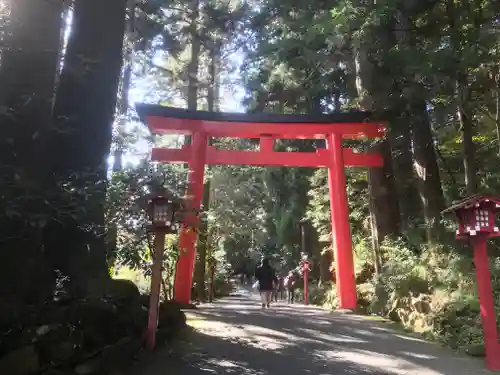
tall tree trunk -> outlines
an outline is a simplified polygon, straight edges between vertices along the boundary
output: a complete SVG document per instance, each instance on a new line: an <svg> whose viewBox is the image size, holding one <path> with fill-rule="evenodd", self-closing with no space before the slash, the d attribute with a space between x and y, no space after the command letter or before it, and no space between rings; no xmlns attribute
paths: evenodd
<svg viewBox="0 0 500 375"><path fill-rule="evenodd" d="M393 198L398 196L396 186L392 163L391 147L387 139L375 143L372 148L383 156L384 164L383 168L370 168L369 173L369 180L371 216L371 224L375 258L380 259L380 254L377 254L380 244L387 236L398 236L400 232L400 213L398 201ZM365 42L358 45L355 52L356 78L356 84L361 103L364 109L376 112L383 112L390 106L390 87L379 82L381 74L373 63L369 53L369 46Z"/></svg>
<svg viewBox="0 0 500 375"><path fill-rule="evenodd" d="M441 212L445 205L431 126L426 102L427 92L413 71L403 72L407 77L408 82L403 89L404 98L401 105L405 107L411 130L414 162L414 167L418 180L418 188L426 225L426 236L429 243L439 239ZM411 31L415 28L408 8L398 12L398 28L399 42L415 49L417 42L414 35Z"/></svg>
<svg viewBox="0 0 500 375"><path fill-rule="evenodd" d="M197 251L198 255L195 267L196 292L197 296L200 300L205 300L206 296L205 282L206 272L207 253L209 248L208 223L206 215L209 209L210 197L210 182L206 181L204 184L203 190L202 209L204 214L200 224L199 232L199 236L197 244Z"/></svg>
<svg viewBox="0 0 500 375"><path fill-rule="evenodd" d="M498 154L500 157L500 69L499 65L496 65L493 74L493 76L495 84L495 121L497 137L498 150Z"/></svg>
<svg viewBox="0 0 500 375"><path fill-rule="evenodd" d="M125 28L125 34L123 52L123 63L122 74L118 91L117 114L117 118L115 118L114 131L114 143L112 173L120 172L123 168L123 156L126 146L125 141L126 131L125 127L129 118L128 114L129 108L129 91L131 82L132 72L133 38L135 15L135 0L128 0L127 18ZM115 223L109 223L107 231L107 256L108 266L114 265L116 260L118 231L117 227Z"/></svg>
<svg viewBox="0 0 500 375"><path fill-rule="evenodd" d="M199 9L200 5L200 0L191 0L189 23L189 34L191 38L191 54L189 63L187 69L188 76L187 95L187 107L191 110L196 110L198 105L198 97L199 81L198 76L201 48L201 41L198 28L198 25L200 13Z"/></svg>
<svg viewBox="0 0 500 375"><path fill-rule="evenodd" d="M56 83L55 87L58 87L60 75L62 71L62 68L67 46L67 30L72 28L71 27L69 16L72 10L72 1L65 0L61 0L63 4L62 7L62 18L60 34L60 40L59 47L60 45L59 56L59 63L57 68L56 79Z"/></svg>
<svg viewBox="0 0 500 375"><path fill-rule="evenodd" d="M2 136L0 140L0 157L2 161L2 177L0 183L2 211L0 218L0 260L3 266L0 275L0 316L4 307L14 313L16 304L37 303L51 295L54 277L44 258L41 234L47 220L50 189L48 183L50 172L47 156L47 142L52 127L51 116L57 67L59 57L61 25L62 1L24 0L11 0L4 4L10 13L8 17L2 20L2 51L0 71L0 120L2 127Z"/></svg>
<svg viewBox="0 0 500 375"><path fill-rule="evenodd" d="M45 232L45 244L47 253L54 267L70 279L71 292L77 295L97 292L107 278L106 249L104 231L104 207L107 173L107 160L110 150L112 134L112 126L122 63L123 41L127 0L75 0L72 32L69 39L54 110L54 116L58 127L53 138L53 143L52 168L58 183L67 187L54 208L57 219L52 221Z"/></svg>
<svg viewBox="0 0 500 375"><path fill-rule="evenodd" d="M10 15L2 43L6 46L2 52L0 75L0 104L3 108L1 115L4 131L2 138L6 144L1 147L3 163L12 163L20 168L18 172L29 178L40 181L45 181L46 161L46 143L51 131L51 116L57 67L60 47L62 0L53 1L48 4L42 0L11 0Z"/></svg>
<svg viewBox="0 0 500 375"><path fill-rule="evenodd" d="M384 165L380 168L370 168L368 172L369 176L370 199L372 200L372 213L376 232L376 237L381 243L387 236L396 237L400 234L400 213L398 201L393 199L397 196L397 192L392 164L392 156L390 144L388 139L378 142L372 147L372 151L379 153L383 157Z"/></svg>
<svg viewBox="0 0 500 375"><path fill-rule="evenodd" d="M408 232L418 226L422 213L422 209L416 177L413 168L412 141L411 137L410 120L406 112L397 118L395 118L391 127L390 136L392 151L392 160L395 178L398 189L398 198L401 215L401 226L403 232Z"/></svg>
<svg viewBox="0 0 500 375"><path fill-rule="evenodd" d="M204 220L202 220L199 233L199 240L197 245L198 259L196 264L195 275L197 287L197 294L199 298L203 300L206 298L205 293L206 262L209 249L208 222L205 214L204 216ZM207 90L207 97L208 111L213 112L218 111L219 84L217 79L220 51L220 47L214 44L210 51L209 64L209 75L210 83ZM203 191L202 210L206 213L208 212L210 203L210 181L207 177L205 181ZM212 145L212 138L209 139L209 144ZM209 166L207 170L211 170Z"/></svg>
<svg viewBox="0 0 500 375"><path fill-rule="evenodd" d="M118 93L117 114L117 118L115 122L117 138L115 141L115 148L113 154L113 172L117 172L123 170L123 155L126 144L125 146L123 139L125 132L125 126L128 122L129 100L129 92L132 74L132 59L134 47L133 35L135 24L135 10L136 0L128 0L127 18L125 28L125 33L123 53L123 64L122 73Z"/></svg>
<svg viewBox="0 0 500 375"><path fill-rule="evenodd" d="M465 74L459 74L457 80L457 95L458 99L457 110L457 116L460 123L460 129L462 133L462 141L463 163L464 169L466 190L468 195L477 194L478 188L477 167L475 159L475 151L476 149L473 138L474 134L474 126L472 122L472 114L469 107L470 97L470 91L467 85L467 78Z"/></svg>
<svg viewBox="0 0 500 375"><path fill-rule="evenodd" d="M463 160L466 190L469 195L477 193L478 186L477 173L477 167L475 161L475 147L473 139L474 131L472 116L472 112L469 107L469 103L471 99L471 93L467 81L467 73L463 71L460 62L462 60L461 45L461 38L460 25L456 26L456 21L460 19L460 14L457 14L455 7L455 2L451 0L446 1L446 12L450 33L450 43L455 62L454 71L455 72L457 101L457 116L460 123L460 129L462 133L462 142ZM474 21L477 22L478 16L474 11ZM477 29L479 25L474 25Z"/></svg>
<svg viewBox="0 0 500 375"><path fill-rule="evenodd" d="M418 181L420 196L426 222L427 242L433 242L439 239L440 235L440 225L441 213L445 205L440 176L435 149L431 126L426 107L425 101L412 98L413 103L409 103L409 111L411 115L411 122L414 162L414 166Z"/></svg>
<svg viewBox="0 0 500 375"><path fill-rule="evenodd" d="M187 69L188 78L187 87L187 104L188 110L196 110L198 107L198 101L199 79L198 75L201 52L201 41L198 28L198 24L200 16L200 0L191 0L189 12L189 33L191 40L191 54ZM198 255L195 267L195 279L201 278L201 276L196 276L200 271L196 269L199 268L200 259ZM185 136L184 141L185 145L191 144L191 136ZM203 277L203 293L198 297L204 298L205 291L204 284L204 274ZM201 233L198 239L199 244L202 240L203 236ZM200 232L203 228L203 220L200 224ZM201 286L198 287L200 288L197 292L201 291ZM185 165L186 169L189 166Z"/></svg>

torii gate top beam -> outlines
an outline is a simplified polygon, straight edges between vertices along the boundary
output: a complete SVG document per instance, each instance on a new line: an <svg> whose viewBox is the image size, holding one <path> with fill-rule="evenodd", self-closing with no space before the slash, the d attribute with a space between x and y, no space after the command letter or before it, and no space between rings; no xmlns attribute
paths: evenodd
<svg viewBox="0 0 500 375"><path fill-rule="evenodd" d="M170 133L191 135L197 132L203 132L213 137L254 138L268 137L286 139L324 139L327 134L341 134L343 138L355 139L360 137L373 138L379 138L385 136L385 122L375 120L373 114L369 112L356 111L332 114L306 115L271 114L265 113L251 114L196 111L150 104L137 104L136 109L141 121L147 124L151 132L155 134L162 133Z"/></svg>

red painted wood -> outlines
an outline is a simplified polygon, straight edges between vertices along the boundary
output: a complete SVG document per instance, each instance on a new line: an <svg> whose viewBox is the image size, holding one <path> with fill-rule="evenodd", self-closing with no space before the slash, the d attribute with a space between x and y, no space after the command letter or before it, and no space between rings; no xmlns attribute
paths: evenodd
<svg viewBox="0 0 500 375"><path fill-rule="evenodd" d="M354 264L352 250L352 243L349 220L349 211L346 190L346 182L342 149L342 144L341 135L333 134L327 138L327 150L330 154L330 162L328 172L332 229L332 235L334 239L334 249L336 265L336 275L339 304L340 309L355 309L357 305L357 295L354 272Z"/></svg>
<svg viewBox="0 0 500 375"><path fill-rule="evenodd" d="M498 341L498 334L497 330L495 308L491 284L491 280L487 250L487 236L482 235L471 237L471 242L474 249L474 261L476 269L476 274L478 294L485 346L486 361L487 367L491 370L500 370L500 347Z"/></svg>
<svg viewBox="0 0 500 375"><path fill-rule="evenodd" d="M181 249L181 253L177 264L174 285L174 297L176 301L183 303L189 303L191 298L191 289L193 278L193 273L196 255L196 248L197 232L187 228L183 227L180 234L179 243ZM203 190L204 172L206 161L206 150L208 146L208 136L204 133L195 133L193 136L193 147L188 149L189 157L189 162L188 187L187 196L190 197L190 207L194 209L199 209L201 205ZM197 218L193 217L188 222L197 222Z"/></svg>
<svg viewBox="0 0 500 375"><path fill-rule="evenodd" d="M212 165L216 164L223 165L238 165L308 167L328 167L330 157L327 150L321 149L316 152L287 152L253 151L217 150L213 147L208 147L206 159L207 164ZM379 167L383 165L383 159L379 154L373 153L355 153L352 149L342 148L344 165L349 167L356 166ZM183 149L152 148L151 160L159 162L184 163L188 161L190 152L190 146Z"/></svg>
<svg viewBox="0 0 500 375"><path fill-rule="evenodd" d="M274 139L270 137L262 137L264 138L260 138L260 152L271 152L273 151L274 143Z"/></svg>
<svg viewBox="0 0 500 375"><path fill-rule="evenodd" d="M354 153L352 149L342 149L342 138L377 138L385 136L385 124L376 122L344 123L281 123L275 122L271 123L214 121L196 119L163 117L158 115L145 115L140 118L145 119L151 132L158 133L193 134L193 146L180 149L152 149L152 160L163 162L188 162L190 170L188 185L188 192L193 208L199 208L202 197L204 168L205 164L278 166L325 167L329 169L329 182L331 202L333 237L335 244L337 283L341 308L355 309L357 301L347 201L345 189L346 182L344 170L344 166L359 166L378 167L384 164L379 154ZM196 232L183 229L180 236L180 245L182 252L178 263L175 281L175 298L180 302L189 302L192 283L195 255ZM273 152L272 138L291 139L327 139L328 149L309 153L297 152ZM261 151L255 151L218 150L207 146L208 137L261 138Z"/></svg>
<svg viewBox="0 0 500 375"><path fill-rule="evenodd" d="M368 122L364 123L339 123L333 124L321 123L315 124L307 123L303 124L299 123L254 123L232 122L222 122L168 118L156 116L150 116L146 118L149 129L152 133L163 133L192 134L196 132L206 132L208 136L215 137L254 138L260 138L264 135L287 139L324 139L326 134L340 134L344 138L358 138L362 137L373 138L383 137L385 134L385 124L381 123Z"/></svg>

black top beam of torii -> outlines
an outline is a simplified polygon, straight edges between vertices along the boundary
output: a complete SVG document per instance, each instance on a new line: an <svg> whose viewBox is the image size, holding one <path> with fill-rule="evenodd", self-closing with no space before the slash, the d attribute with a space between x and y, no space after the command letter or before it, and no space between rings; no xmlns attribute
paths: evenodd
<svg viewBox="0 0 500 375"><path fill-rule="evenodd" d="M304 124L315 124L358 123L378 121L378 122L386 120L373 112L356 110L326 114L295 114L257 113L242 113L220 112L214 112L198 110L191 110L152 104L140 103L136 105L136 110L142 122L146 122L146 117L160 117L193 120L197 120L217 122L259 123Z"/></svg>

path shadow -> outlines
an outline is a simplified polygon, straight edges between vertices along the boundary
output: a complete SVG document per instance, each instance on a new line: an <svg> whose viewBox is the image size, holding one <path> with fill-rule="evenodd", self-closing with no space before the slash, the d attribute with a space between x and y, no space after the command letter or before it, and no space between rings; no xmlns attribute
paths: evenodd
<svg viewBox="0 0 500 375"><path fill-rule="evenodd" d="M194 314L208 319L215 324L224 324L236 333L228 337L238 336L239 341L257 340L259 345L266 348L265 352L276 358L276 362L293 361L295 369L301 368L300 373L309 372L301 363L323 363L312 372L317 374L325 363L335 366L342 363L339 374L369 373L374 374L398 374L407 373L438 375L457 375L484 374L491 373L484 368L483 361L462 355L423 340L414 335L405 334L391 329L388 324L376 321L369 321L364 317L346 314L330 313L316 307L278 303L268 310L262 310L254 295L234 295L223 300L199 309ZM246 347L252 347L257 345L247 342ZM284 372L277 367L275 371ZM262 357L267 354L258 354Z"/></svg>
<svg viewBox="0 0 500 375"><path fill-rule="evenodd" d="M216 374L249 375L296 375L300 374L325 375L471 375L488 374L481 361L462 356L413 336L394 331L384 323L367 320L359 316L327 312L317 307L279 303L268 310L262 310L255 294L239 293L224 299L187 312L195 329L190 329L184 344L173 350L161 350L149 360L141 364L140 370L136 369L129 375L193 375Z"/></svg>
<svg viewBox="0 0 500 375"><path fill-rule="evenodd" d="M188 349L184 348L183 353L178 352L167 356L163 355L158 357L155 361L148 362L146 366L142 366L141 371L133 374L148 375L194 375L217 374L248 375L256 375L287 374L291 375L300 374L325 375L389 375L389 373L375 370L368 367L364 368L352 363L340 359L333 361L323 358L312 358L306 349L292 346L271 350L254 345L237 338L228 339L192 329L187 339L190 343Z"/></svg>

